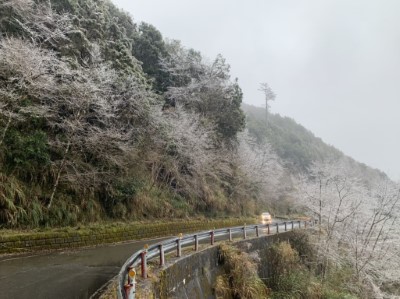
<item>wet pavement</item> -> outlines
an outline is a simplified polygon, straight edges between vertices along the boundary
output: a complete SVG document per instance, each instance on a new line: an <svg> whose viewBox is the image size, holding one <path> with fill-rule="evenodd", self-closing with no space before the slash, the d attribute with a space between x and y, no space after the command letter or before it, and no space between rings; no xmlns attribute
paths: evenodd
<svg viewBox="0 0 400 299"><path fill-rule="evenodd" d="M98 289L117 274L121 267L128 257L138 250L142 249L145 244L156 243L168 238L162 238L153 240L137 241L108 245L104 245L92 248L63 251L37 255L23 256L4 256L0 257L0 299L23 299L27 298L31 299L38 298L43 299L52 298L63 299L88 298Z"/></svg>
<svg viewBox="0 0 400 299"><path fill-rule="evenodd" d="M52 298L63 299L88 298L101 287L116 275L128 257L148 244L157 243L172 237L167 237L150 240L144 240L97 246L97 247L63 251L25 256L0 256L0 299L33 299L38 298L43 299ZM276 226L272 225L270 233L276 233ZM263 229L259 232L263 235L267 234L267 229ZM215 238L217 240L227 239L227 236ZM248 237L254 236L254 232L249 232ZM280 224L280 231L284 231L284 227ZM241 232L234 235L240 238ZM206 240L201 243L209 242Z"/></svg>

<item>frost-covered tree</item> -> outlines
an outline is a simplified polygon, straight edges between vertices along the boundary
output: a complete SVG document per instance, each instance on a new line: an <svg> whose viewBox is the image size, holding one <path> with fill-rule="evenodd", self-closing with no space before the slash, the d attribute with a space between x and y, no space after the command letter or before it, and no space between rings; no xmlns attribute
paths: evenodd
<svg viewBox="0 0 400 299"><path fill-rule="evenodd" d="M400 275L400 271L394 271L392 266L399 263L399 248L400 240L394 231L399 223L399 186L388 180L383 180L373 185L366 185L364 181L355 176L358 172L351 168L345 160L333 162L318 162L314 164L309 173L303 177L299 185L301 202L308 208L312 217L317 217L319 221L318 225L319 229L317 241L321 261L323 278L329 271L329 265L333 263L340 267L349 264L355 270L357 281L367 283L378 298L381 293L380 286L385 283ZM361 292L362 287L355 290Z"/></svg>
<svg viewBox="0 0 400 299"><path fill-rule="evenodd" d="M166 112L158 117L162 134L159 138L157 143L159 147L158 151L161 156L153 158L151 166L153 176L153 180L160 180L169 184L177 192L187 194L194 194L201 192L198 187L199 180L202 180L209 171L212 164L213 149L211 136L212 128L203 125L198 115L187 111L178 106L172 111Z"/></svg>
<svg viewBox="0 0 400 299"><path fill-rule="evenodd" d="M168 47L168 58L163 59L161 62L165 71L170 74L172 83L165 95L168 106L174 106L177 102L186 109L197 113L215 124L216 133L221 137L227 140L234 140L237 133L243 130L245 121L243 112L240 107L242 100L242 92L237 81L231 82L229 72L230 67L222 56L218 55L216 59L211 63L205 62L199 53L192 50L188 50L182 47L176 42L172 42Z"/></svg>
<svg viewBox="0 0 400 299"><path fill-rule="evenodd" d="M178 41L165 42L157 29L148 24L136 25L128 15L118 9L109 1L81 0L53 0L49 1L5 0L0 2L0 207L0 225L70 225L88 219L99 219L105 215L115 217L144 217L157 214L155 207L176 207L193 212L248 214L254 213L256 201L273 189L280 171L268 146L259 147L237 135L244 129L245 120L241 105L243 95L237 80L230 80L229 66L220 54L212 61L205 60L199 52L183 48ZM159 193L165 201L161 204Z"/></svg>
<svg viewBox="0 0 400 299"><path fill-rule="evenodd" d="M278 157L273 151L271 147L268 143L258 144L254 139L249 136L247 132L239 133L239 145L237 150L238 162L239 167L244 176L244 178L250 182L254 187L260 191L260 196L264 197L268 192L270 197L278 188L281 176L284 174L283 169Z"/></svg>
<svg viewBox="0 0 400 299"><path fill-rule="evenodd" d="M78 26L71 14L77 10L82 12L83 6L70 7L69 12L53 10L60 3L11 0L1 3L1 31L5 34L0 42L0 121L3 170L15 175L25 181L51 186L45 194L41 194L42 202L51 207L60 185L78 192L85 190L93 194L101 184L106 184L115 179L115 174L126 167L129 154L137 148L149 125L149 113L152 96L144 82L140 67L133 71L129 71L129 64L138 66L137 60L127 54L130 60L125 70L110 62L104 47L104 39L99 45L90 41L96 39L90 32ZM112 7L105 5L102 9Z"/></svg>
<svg viewBox="0 0 400 299"><path fill-rule="evenodd" d="M90 172L92 175L104 173L92 167L95 159L102 160L102 169L107 165L124 166L117 161L124 156L124 152L130 146L135 147L134 141L144 133L145 125L142 120L147 117L149 106L149 95L133 77L118 76L117 72L101 62L94 63L88 68L71 68L68 63L58 58L55 53L41 48L35 44L18 39L2 39L0 46L0 68L4 77L0 85L1 99L1 118L7 122L3 130L1 142L6 137L8 128L14 123L29 122L32 117L40 119L45 122L45 126L51 128L51 133L47 133L49 148L60 156L52 160L52 168L55 174L54 182L48 205L50 207L60 181L63 177L75 185L87 183L86 178ZM68 156L75 157L80 156L82 163L77 164L75 160L70 160ZM141 122L141 128L136 127ZM93 50L93 57L97 54Z"/></svg>
<svg viewBox="0 0 400 299"><path fill-rule="evenodd" d="M400 239L396 231L400 223L399 218L400 207L399 186L388 180L382 180L370 189L352 218L347 221L347 227L346 234L343 235L344 242L350 245L348 259L353 266L359 279L365 279L371 285L377 296L382 293L381 287L385 284L400 280L400 253Z"/></svg>

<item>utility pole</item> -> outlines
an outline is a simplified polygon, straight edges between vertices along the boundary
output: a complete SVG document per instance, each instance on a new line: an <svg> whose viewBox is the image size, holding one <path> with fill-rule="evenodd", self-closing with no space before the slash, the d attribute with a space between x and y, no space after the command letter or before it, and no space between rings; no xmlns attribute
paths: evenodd
<svg viewBox="0 0 400 299"><path fill-rule="evenodd" d="M265 98L266 116L266 122L268 126L268 122L269 106L270 108L269 103L270 101L274 101L276 97L276 95L272 90L268 84L269 83L260 83L260 87L259 90L263 92L265 94Z"/></svg>

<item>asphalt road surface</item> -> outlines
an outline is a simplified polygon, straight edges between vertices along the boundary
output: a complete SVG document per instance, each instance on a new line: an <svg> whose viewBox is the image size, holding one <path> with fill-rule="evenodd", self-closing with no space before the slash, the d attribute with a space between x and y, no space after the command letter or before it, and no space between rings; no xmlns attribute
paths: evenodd
<svg viewBox="0 0 400 299"><path fill-rule="evenodd" d="M0 299L33 299L38 298L43 299L52 298L63 299L88 298L97 290L117 274L124 263L133 253L143 248L145 244L157 243L172 237L149 240L135 241L95 247L42 254L29 255L25 256L4 256L0 257ZM271 233L276 233L276 225L271 225ZM279 230L283 231L285 227L281 225ZM266 228L259 233L266 234ZM250 238L255 233L247 233ZM215 241L227 238L218 237ZM240 237L239 233L234 237Z"/></svg>
<svg viewBox="0 0 400 299"><path fill-rule="evenodd" d="M63 299L88 298L99 288L117 274L121 267L128 257L138 250L142 249L145 244L159 242L167 238L121 243L110 245L104 245L91 248L74 250L27 256L17 256L13 257L7 256L0 257L0 298L3 299L33 299L38 298L42 299L51 298Z"/></svg>

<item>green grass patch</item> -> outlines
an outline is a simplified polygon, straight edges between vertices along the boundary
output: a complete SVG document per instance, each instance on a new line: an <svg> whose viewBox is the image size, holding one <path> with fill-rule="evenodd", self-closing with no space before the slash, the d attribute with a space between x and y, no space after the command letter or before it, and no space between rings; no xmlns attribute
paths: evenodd
<svg viewBox="0 0 400 299"><path fill-rule="evenodd" d="M123 222L103 222L86 225L72 227L54 228L40 228L32 230L21 230L5 229L1 230L0 243L0 253L6 253L19 252L23 244L24 250L38 250L39 240L47 240L47 245L46 249L54 249L64 247L86 246L82 242L90 242L90 245L122 241L142 239L165 236L177 236L181 233L186 233L216 228L244 225L243 224L257 223L255 218L239 218L217 219L198 218L196 219L186 219L147 221Z"/></svg>

